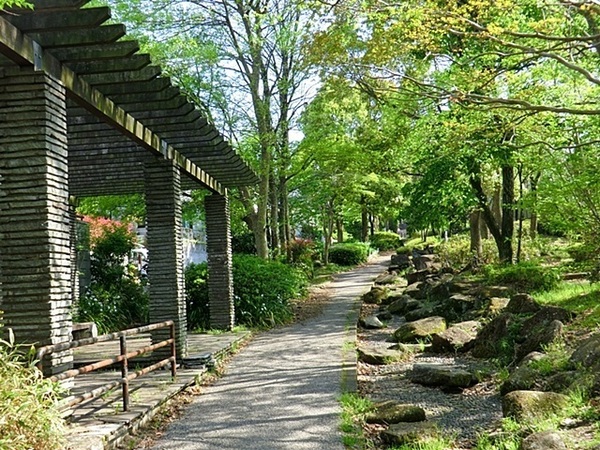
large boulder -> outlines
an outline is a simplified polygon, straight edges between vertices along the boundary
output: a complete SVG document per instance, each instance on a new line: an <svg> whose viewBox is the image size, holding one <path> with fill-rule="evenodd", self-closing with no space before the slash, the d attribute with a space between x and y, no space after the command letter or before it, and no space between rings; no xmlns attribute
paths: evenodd
<svg viewBox="0 0 600 450"><path fill-rule="evenodd" d="M417 299L422 300L426 298L426 294L424 288L425 287L424 282L415 282L417 283L409 284L404 291L404 294L411 296L413 298Z"/></svg>
<svg viewBox="0 0 600 450"><path fill-rule="evenodd" d="M432 254L413 254L413 258L412 261L414 266L417 271L423 270L431 268L438 268L442 266L437 262L437 257Z"/></svg>
<svg viewBox="0 0 600 450"><path fill-rule="evenodd" d="M530 328L528 336L524 342L516 346L515 353L515 360L518 362L531 352L543 350L543 347L561 338L563 330L563 324L558 320L551 321L553 322L540 324L538 327ZM524 324L522 333L525 333L527 329Z"/></svg>
<svg viewBox="0 0 600 450"><path fill-rule="evenodd" d="M524 439L521 445L521 450L568 450L559 433L552 431L544 431L540 432L534 433Z"/></svg>
<svg viewBox="0 0 600 450"><path fill-rule="evenodd" d="M498 354L500 342L509 335L509 325L513 323L514 319L512 314L502 313L487 324L480 330L475 341L472 352L472 356L479 358L489 358L496 357Z"/></svg>
<svg viewBox="0 0 600 450"><path fill-rule="evenodd" d="M402 358L403 353L396 350L390 349L386 349L370 347L358 347L357 349L358 359L363 362L367 364L376 365L384 365L392 363Z"/></svg>
<svg viewBox="0 0 600 450"><path fill-rule="evenodd" d="M408 322L396 329L393 335L396 341L409 343L427 339L434 334L443 332L446 328L446 320L442 317L435 316L411 322Z"/></svg>
<svg viewBox="0 0 600 450"><path fill-rule="evenodd" d="M387 297L388 293L387 288L380 286L373 286L369 292L363 294L362 299L364 303L371 304L381 304L383 300Z"/></svg>
<svg viewBox="0 0 600 450"><path fill-rule="evenodd" d="M538 361L546 357L545 354L538 352L532 352L524 358L518 366L514 369L506 380L500 387L500 391L501 395L505 395L512 391L523 390L535 390L541 388L541 379L539 371L534 369L532 365L533 362Z"/></svg>
<svg viewBox="0 0 600 450"><path fill-rule="evenodd" d="M512 417L518 420L531 419L557 413L566 406L568 399L567 395L551 392L519 390L508 393L502 399L502 409L504 417Z"/></svg>
<svg viewBox="0 0 600 450"><path fill-rule="evenodd" d="M407 322L417 321L434 316L440 315L437 313L438 305L432 304L425 304L418 308L410 311L405 314L405 318Z"/></svg>
<svg viewBox="0 0 600 450"><path fill-rule="evenodd" d="M579 345L572 354L570 358L570 363L576 367L591 368L597 368L597 373L600 369L600 333L588 338Z"/></svg>
<svg viewBox="0 0 600 450"><path fill-rule="evenodd" d="M426 420L425 410L423 408L413 405L405 404L401 404L394 401L387 401L385 402L376 403L372 412L366 415L365 419L367 423L386 424L391 424L403 422L421 422Z"/></svg>
<svg viewBox="0 0 600 450"><path fill-rule="evenodd" d="M395 283L398 277L396 273L385 273L380 275L375 278L374 283L377 285L390 285Z"/></svg>
<svg viewBox="0 0 600 450"><path fill-rule="evenodd" d="M366 329L381 329L386 327L387 326L383 323L381 321L377 315L370 315L362 319L360 319L360 326Z"/></svg>
<svg viewBox="0 0 600 450"><path fill-rule="evenodd" d="M525 338L532 332L545 327L553 321L559 321L563 323L567 323L571 321L573 317L573 313L563 308L552 306L545 306L540 309L531 317L524 322L522 328L522 334Z"/></svg>
<svg viewBox="0 0 600 450"><path fill-rule="evenodd" d="M475 379L472 373L464 369L458 367L447 365L422 363L420 364L414 364L412 370L408 373L408 377L412 382L428 386L436 386L454 388L465 388L475 384Z"/></svg>
<svg viewBox="0 0 600 450"><path fill-rule="evenodd" d="M523 293L519 293L512 296L505 310L507 312L517 314L521 314L534 313L540 310L541 306L528 294Z"/></svg>
<svg viewBox="0 0 600 450"><path fill-rule="evenodd" d="M446 353L465 352L470 350L474 344L477 333L481 327L481 323L477 321L468 321L459 323L453 325L443 332L434 334L432 336L432 351L436 353Z"/></svg>
<svg viewBox="0 0 600 450"><path fill-rule="evenodd" d="M391 445L399 445L412 444L424 441L437 435L438 430L435 424L430 422L417 422L409 423L404 422L390 425L388 429L384 430L381 435L383 441Z"/></svg>
<svg viewBox="0 0 600 450"><path fill-rule="evenodd" d="M421 302L408 295L403 295L392 303L389 304L387 310L393 314L402 316L411 311L419 308L422 304Z"/></svg>
<svg viewBox="0 0 600 450"><path fill-rule="evenodd" d="M449 296L442 302L443 314L441 314L449 320L459 319L464 318L466 314L474 309L476 304L476 299L474 296L459 293Z"/></svg>
<svg viewBox="0 0 600 450"><path fill-rule="evenodd" d="M419 282L425 281L426 278L430 275L434 273L431 269L426 269L422 270L408 273L405 276L407 281L409 285L412 284Z"/></svg>
<svg viewBox="0 0 600 450"><path fill-rule="evenodd" d="M400 253L391 256L391 265L396 266L401 270L408 268L411 264L411 258L409 254L407 253Z"/></svg>

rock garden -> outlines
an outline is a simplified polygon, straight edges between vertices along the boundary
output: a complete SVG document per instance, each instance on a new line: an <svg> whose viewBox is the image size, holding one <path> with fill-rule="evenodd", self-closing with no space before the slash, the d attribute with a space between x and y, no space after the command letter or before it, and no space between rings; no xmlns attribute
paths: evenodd
<svg viewBox="0 0 600 450"><path fill-rule="evenodd" d="M557 450L600 449L600 333L598 327L583 326L585 314L575 314L572 309L538 302L533 296L510 285L492 285L442 266L433 251L425 251L392 255L388 271L375 278L373 288L362 297L357 346L359 393L369 401L368 411L360 416L367 439L366 448L439 449Z"/></svg>

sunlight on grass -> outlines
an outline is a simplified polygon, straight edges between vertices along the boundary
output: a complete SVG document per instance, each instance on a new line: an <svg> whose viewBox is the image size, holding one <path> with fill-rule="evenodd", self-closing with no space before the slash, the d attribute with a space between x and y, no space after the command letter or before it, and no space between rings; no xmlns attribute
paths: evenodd
<svg viewBox="0 0 600 450"><path fill-rule="evenodd" d="M362 449L366 447L366 441L362 427L365 415L373 408L372 402L362 397L355 393L343 393L339 399L342 408L340 429L343 434L343 442L346 448L358 449Z"/></svg>
<svg viewBox="0 0 600 450"><path fill-rule="evenodd" d="M548 292L540 293L533 295L540 304L560 306L581 316L576 320L577 327L590 328L594 328L600 326L600 283L591 284L588 282L575 283L571 282L562 282L558 287Z"/></svg>

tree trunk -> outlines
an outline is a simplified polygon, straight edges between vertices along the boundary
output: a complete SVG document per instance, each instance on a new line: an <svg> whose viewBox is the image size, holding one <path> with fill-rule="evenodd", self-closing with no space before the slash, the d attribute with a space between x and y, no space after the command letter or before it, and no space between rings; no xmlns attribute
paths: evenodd
<svg viewBox="0 0 600 450"><path fill-rule="evenodd" d="M343 219L339 218L336 219L337 239L338 243L343 243L344 241L344 228Z"/></svg>
<svg viewBox="0 0 600 450"><path fill-rule="evenodd" d="M534 239L537 237L538 225L538 216L536 211L537 205L537 198L538 194L537 189L541 173L538 172L535 176L532 176L530 181L531 185L531 192L533 199L533 204L531 212L530 224L530 228L529 233L531 238Z"/></svg>
<svg viewBox="0 0 600 450"><path fill-rule="evenodd" d="M498 251L498 255L501 262L511 264L513 259L512 241L514 224L514 179L513 181L514 170L512 166L504 166L502 169L502 197L503 202L502 209L502 218L501 223L497 221L495 216L487 201L487 197L484 191L479 173L472 173L469 180L478 201L482 216L487 226L495 241Z"/></svg>
<svg viewBox="0 0 600 450"><path fill-rule="evenodd" d="M481 213L479 210L475 210L470 213L469 219L470 231L470 249L471 253L475 255L475 260L474 265L477 266L482 257L483 251L481 235Z"/></svg>
<svg viewBox="0 0 600 450"><path fill-rule="evenodd" d="M366 203L364 196L361 199L361 242L366 242L368 237L369 226L368 213Z"/></svg>
<svg viewBox="0 0 600 450"><path fill-rule="evenodd" d="M512 241L514 229L515 198L514 193L514 167L510 165L504 165L502 168L502 224L501 228L502 238L502 249L499 255L501 262L511 264L513 260L513 254Z"/></svg>
<svg viewBox="0 0 600 450"><path fill-rule="evenodd" d="M502 223L502 186L500 185L495 188L492 199L492 213L497 223L500 224Z"/></svg>
<svg viewBox="0 0 600 450"><path fill-rule="evenodd" d="M519 203L517 211L518 211L518 229L517 234L518 240L517 249L516 262L519 263L521 259L522 244L523 230L523 205L522 207L523 199L523 167L521 162L518 167L519 193Z"/></svg>
<svg viewBox="0 0 600 450"><path fill-rule="evenodd" d="M271 177L270 202L270 226L271 248L275 254L279 254L280 250L279 229L279 207L278 202L279 198L278 191L277 187L274 182L274 177Z"/></svg>

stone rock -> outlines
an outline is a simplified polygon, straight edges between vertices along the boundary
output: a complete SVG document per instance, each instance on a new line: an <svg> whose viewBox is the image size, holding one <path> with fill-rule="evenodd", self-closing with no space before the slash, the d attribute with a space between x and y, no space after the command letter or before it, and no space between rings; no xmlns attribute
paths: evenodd
<svg viewBox="0 0 600 450"><path fill-rule="evenodd" d="M570 363L576 367L580 366L586 368L596 368L600 369L600 333L592 336L581 343L574 351L570 358Z"/></svg>
<svg viewBox="0 0 600 450"><path fill-rule="evenodd" d="M376 317L381 321L388 321L392 319L393 317L392 313L386 308L384 309L379 309L381 310L377 312Z"/></svg>
<svg viewBox="0 0 600 450"><path fill-rule="evenodd" d="M504 417L512 417L518 420L534 418L559 412L568 403L568 397L564 395L552 392L517 390L509 393L502 398L502 409Z"/></svg>
<svg viewBox="0 0 600 450"><path fill-rule="evenodd" d="M383 431L381 435L383 441L391 445L401 445L415 443L426 440L427 439L436 436L437 428L434 423L426 422L404 423L391 424L388 429Z"/></svg>
<svg viewBox="0 0 600 450"><path fill-rule="evenodd" d="M580 378L582 374L576 371L562 371L548 377L544 380L544 390L555 392L563 392L568 390L572 386L577 387L577 384L581 383L581 378Z"/></svg>
<svg viewBox="0 0 600 450"><path fill-rule="evenodd" d="M436 267L437 259L435 255L429 254L413 254L413 258L412 261L415 268L418 271Z"/></svg>
<svg viewBox="0 0 600 450"><path fill-rule="evenodd" d="M542 353L538 352L532 352L521 361L520 365L515 368L504 383L500 387L500 391L501 395L505 395L513 391L538 389L541 387L540 382L540 376L539 372L531 367L531 362L538 361L547 356Z"/></svg>
<svg viewBox="0 0 600 450"><path fill-rule="evenodd" d="M433 273L432 271L428 269L407 273L405 276L407 281L409 285L413 284L417 282L421 282L425 280L427 276L431 275Z"/></svg>
<svg viewBox="0 0 600 450"><path fill-rule="evenodd" d="M388 311L393 314L398 315L404 315L408 312L417 309L421 306L421 302L415 299L408 295L402 295L399 299L388 305Z"/></svg>
<svg viewBox="0 0 600 450"><path fill-rule="evenodd" d="M421 422L426 420L426 417L424 409L415 405L401 404L394 401L386 401L374 405L375 407L374 412L367 414L365 419L367 423L386 424L391 424L403 422Z"/></svg>
<svg viewBox="0 0 600 450"><path fill-rule="evenodd" d="M542 348L558 339L562 336L563 324L558 320L554 320L545 326L535 328L531 330L527 339L516 347L515 360L519 361L528 354L534 351L542 350ZM528 330L524 325L522 330Z"/></svg>
<svg viewBox="0 0 600 450"><path fill-rule="evenodd" d="M563 308L551 306L545 306L540 309L531 317L524 322L522 327L523 333L526 337L532 332L536 332L539 328L544 328L553 321L559 321L563 323L568 323L573 318L573 314L569 311Z"/></svg>
<svg viewBox="0 0 600 450"><path fill-rule="evenodd" d="M378 365L384 365L389 364L401 358L402 353L395 350L389 349L385 349L369 347L358 347L357 349L358 359L363 362L367 364Z"/></svg>
<svg viewBox="0 0 600 450"><path fill-rule="evenodd" d="M500 297L510 297L511 289L505 286L483 286L478 289L478 296L483 298Z"/></svg>
<svg viewBox="0 0 600 450"><path fill-rule="evenodd" d="M554 431L545 431L534 433L524 439L521 445L521 450L568 450L560 435Z"/></svg>
<svg viewBox="0 0 600 450"><path fill-rule="evenodd" d="M401 270L408 268L411 264L411 259L409 254L407 253L400 253L391 256L391 265L397 266Z"/></svg>
<svg viewBox="0 0 600 450"><path fill-rule="evenodd" d="M440 276L432 277L426 279L424 288L427 298L434 300L444 300L451 296L452 294L451 290L452 286L453 275L451 274L445 273Z"/></svg>
<svg viewBox="0 0 600 450"><path fill-rule="evenodd" d="M497 356L499 343L508 335L508 328L513 320L512 315L506 313L502 313L487 324L479 331L473 347L472 354L474 357L481 358L489 358Z"/></svg>
<svg viewBox="0 0 600 450"><path fill-rule="evenodd" d="M405 290L404 294L416 299L422 300L426 298L426 295L423 288L424 286L424 282L419 282L408 285Z"/></svg>
<svg viewBox="0 0 600 450"><path fill-rule="evenodd" d="M409 354L413 354L421 352L426 352L431 350L431 344L419 344L401 343L397 343L389 347L389 349L397 350L402 353Z"/></svg>
<svg viewBox="0 0 600 450"><path fill-rule="evenodd" d="M470 350L474 344L477 333L481 327L481 323L476 321L469 321L456 324L450 327L446 330L432 335L432 351L436 353L457 352L465 352Z"/></svg>
<svg viewBox="0 0 600 450"><path fill-rule="evenodd" d="M508 305L511 299L504 297L491 297L488 304L487 309L488 314L492 315L496 315L503 311Z"/></svg>
<svg viewBox="0 0 600 450"><path fill-rule="evenodd" d="M444 316L450 319L456 318L459 319L463 317L467 313L475 308L475 297L469 295L461 294L455 294L443 301L443 307L445 312Z"/></svg>
<svg viewBox="0 0 600 450"><path fill-rule="evenodd" d="M512 296L506 308L505 307L505 312L516 314L534 313L540 310L541 306L528 294L523 293L519 293Z"/></svg>
<svg viewBox="0 0 600 450"><path fill-rule="evenodd" d="M411 322L408 322L399 327L394 333L394 338L399 342L404 342L406 343L415 342L420 339L426 339L434 334L443 332L446 328L446 320L442 317L435 316Z"/></svg>
<svg viewBox="0 0 600 450"><path fill-rule="evenodd" d="M414 365L412 370L408 373L408 377L412 382L428 386L437 386L455 388L465 388L474 384L474 377L472 373L464 369L449 365L431 364L424 363Z"/></svg>
<svg viewBox="0 0 600 450"><path fill-rule="evenodd" d="M421 320L432 316L436 316L436 309L434 305L426 305L410 311L405 314L405 319L409 322Z"/></svg>
<svg viewBox="0 0 600 450"><path fill-rule="evenodd" d="M382 274L377 277L374 281L375 284L380 285L385 285L394 284L397 278L397 274L393 273L385 273L387 274Z"/></svg>
<svg viewBox="0 0 600 450"><path fill-rule="evenodd" d="M363 328L368 329L381 329L386 327L376 315L370 315L365 318L360 320L360 324Z"/></svg>
<svg viewBox="0 0 600 450"><path fill-rule="evenodd" d="M379 286L373 286L369 292L365 293L362 297L363 302L370 304L381 304L384 298L386 298L388 293L386 288Z"/></svg>

